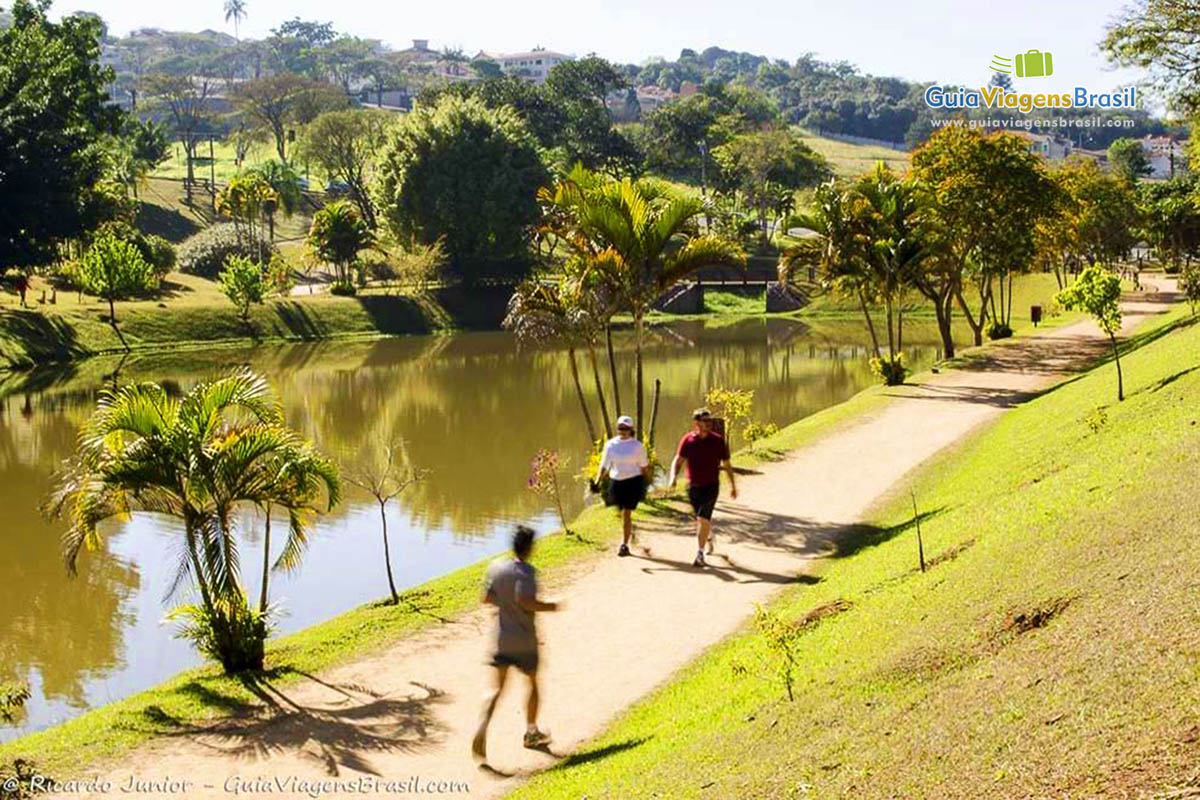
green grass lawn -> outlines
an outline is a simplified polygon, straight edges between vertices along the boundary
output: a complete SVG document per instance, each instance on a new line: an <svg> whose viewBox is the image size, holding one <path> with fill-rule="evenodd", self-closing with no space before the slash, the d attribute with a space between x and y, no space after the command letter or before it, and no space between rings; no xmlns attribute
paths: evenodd
<svg viewBox="0 0 1200 800"><path fill-rule="evenodd" d="M789 638L796 661L795 701L788 702L763 639L749 630L717 646L617 722L597 740L516 791L515 797L1030 797L1141 796L1195 784L1200 751L1200 608L1196 603L1200 559L1195 522L1200 511L1194 478L1200 468L1200 361L1200 328L1179 309L1146 329L1123 359L1129 397L1118 405L1112 364L1106 363L1006 415L995 425L935 460L914 480L929 571L919 572L911 499L902 490L814 571L820 582L787 590L769 609L796 631Z"/></svg>
<svg viewBox="0 0 1200 800"><path fill-rule="evenodd" d="M228 142L214 141L212 151L213 157L210 162L208 142L204 142L198 148L197 157L193 162L193 174L197 180L209 181L214 174L217 183L225 183L239 171L235 158L235 148ZM169 158L154 171L153 176L181 180L187 176L187 166L182 147L177 141L172 146ZM279 160L273 141L252 146L247 153L242 169L253 167L270 160ZM300 160L292 165L302 177L307 177L313 189L323 189L327 177L319 167Z"/></svg>
<svg viewBox="0 0 1200 800"><path fill-rule="evenodd" d="M909 165L909 156L907 152L874 145L866 145L851 143L820 136L802 128L798 128L798 134L802 141L829 161L837 176L843 178L852 178L872 170L877 161L882 161L894 171L900 174L907 172Z"/></svg>

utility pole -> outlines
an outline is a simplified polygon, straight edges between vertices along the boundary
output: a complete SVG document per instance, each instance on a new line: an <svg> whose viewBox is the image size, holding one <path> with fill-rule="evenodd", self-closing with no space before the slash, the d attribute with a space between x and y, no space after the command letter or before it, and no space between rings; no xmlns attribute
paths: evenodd
<svg viewBox="0 0 1200 800"><path fill-rule="evenodd" d="M701 158L701 186L702 196L705 206L705 229L706 233L710 232L710 220L708 215L706 183L706 167L708 152L708 147L706 139L701 139L696 142Z"/></svg>

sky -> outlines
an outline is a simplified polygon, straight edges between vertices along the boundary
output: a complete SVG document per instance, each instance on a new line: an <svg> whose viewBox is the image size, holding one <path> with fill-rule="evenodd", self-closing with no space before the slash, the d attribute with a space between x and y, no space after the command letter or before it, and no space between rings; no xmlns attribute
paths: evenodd
<svg viewBox="0 0 1200 800"><path fill-rule="evenodd" d="M988 65L993 55L1009 57L1032 48L1053 53L1055 74L1050 79L1018 79L1016 88L1037 91L1068 91L1076 85L1103 92L1136 80L1136 73L1111 71L1097 49L1106 24L1121 8L1124 0L1009 0L1005 1L895 0L886 3L863 0L754 0L747 2L704 0L607 0L585 4L550 0L462 0L394 3L366 0L247 0L247 17L241 25L241 35L257 38L290 17L333 22L337 31L380 40L400 49L416 38L429 39L431 48L462 48L466 53L523 51L539 46L578 56L594 53L614 61L640 63L654 56L675 59L684 46L699 50L711 45L789 60L810 51L822 60L849 61L866 73L971 86L984 85L991 75ZM157 27L174 30L234 30L223 18L222 0L181 3L151 2L144 0L56 0L55 12L97 11L117 36L139 27Z"/></svg>

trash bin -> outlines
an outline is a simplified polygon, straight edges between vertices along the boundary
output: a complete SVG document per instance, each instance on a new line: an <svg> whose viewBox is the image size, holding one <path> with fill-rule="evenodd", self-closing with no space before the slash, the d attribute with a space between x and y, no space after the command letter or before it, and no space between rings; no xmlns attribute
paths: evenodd
<svg viewBox="0 0 1200 800"><path fill-rule="evenodd" d="M1031 305L1031 310L1030 312L1031 320L1035 327L1039 325L1042 320L1043 310L1041 305Z"/></svg>

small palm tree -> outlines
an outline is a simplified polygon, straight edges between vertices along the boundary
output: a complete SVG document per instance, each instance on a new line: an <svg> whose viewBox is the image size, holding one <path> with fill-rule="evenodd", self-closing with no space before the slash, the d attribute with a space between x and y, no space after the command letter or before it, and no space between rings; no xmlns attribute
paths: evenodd
<svg viewBox="0 0 1200 800"><path fill-rule="evenodd" d="M224 18L226 22L233 21L235 28L235 40L240 40L238 29L240 21L246 17L247 13L245 0L225 0L224 5Z"/></svg>
<svg viewBox="0 0 1200 800"><path fill-rule="evenodd" d="M298 175L287 163L276 160L269 160L255 167L252 171L262 177L263 181L270 187L272 194L263 202L262 211L268 221L269 240L274 243L275 214L279 212L289 218L299 209L302 199Z"/></svg>
<svg viewBox="0 0 1200 800"><path fill-rule="evenodd" d="M310 248L322 260L335 266L338 282L344 284L350 284L349 269L357 258L359 251L373 246L376 240L357 208L349 201L339 200L328 204L314 215L307 241Z"/></svg>
<svg viewBox="0 0 1200 800"><path fill-rule="evenodd" d="M662 293L685 277L706 266L745 266L745 255L740 246L724 237L699 233L697 220L704 211L704 202L696 197L671 195L655 183L606 179L577 166L566 179L538 193L546 213L546 227L566 244L570 255L566 263L577 271L578 286L586 288L598 285L609 288L633 318L635 326L637 435L641 439L644 414L643 350L645 317Z"/></svg>
<svg viewBox="0 0 1200 800"><path fill-rule="evenodd" d="M220 660L227 672L261 668L267 627L264 613L250 612L240 581L240 556L233 519L235 508L245 504L284 507L289 515L289 536L275 567L285 569L298 565L307 540L307 521L323 491L330 508L339 501L340 487L335 466L283 422L282 411L264 379L246 370L201 384L179 399L155 383L142 383L105 393L81 431L77 451L60 476L45 509L54 517L64 513L71 524L63 540L65 563L73 574L81 551L100 546L99 522L137 512L168 515L183 522L180 560L170 595L186 580L194 583L202 600L193 619L202 618L207 629L188 634L205 652ZM264 559L269 557L270 541L265 542Z"/></svg>

